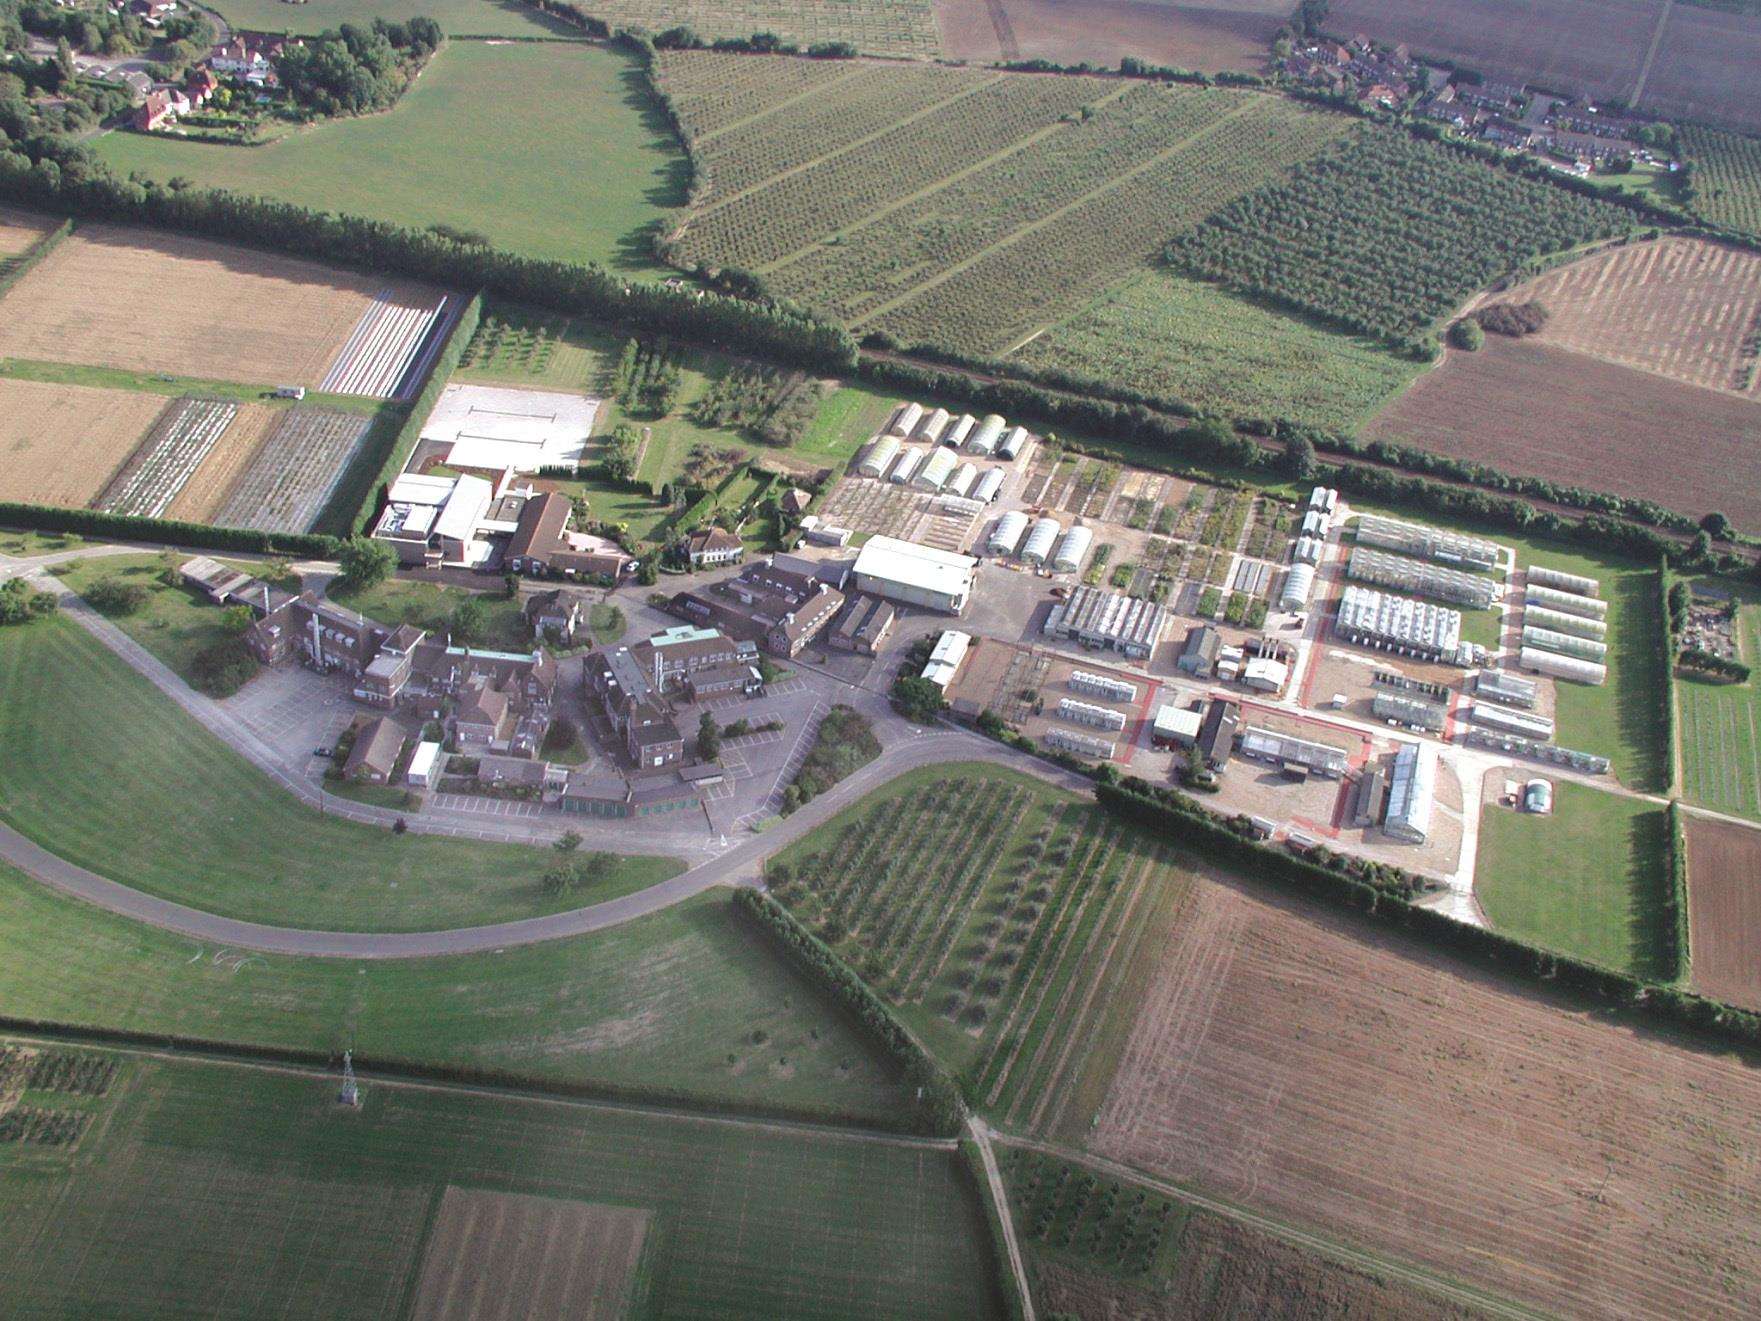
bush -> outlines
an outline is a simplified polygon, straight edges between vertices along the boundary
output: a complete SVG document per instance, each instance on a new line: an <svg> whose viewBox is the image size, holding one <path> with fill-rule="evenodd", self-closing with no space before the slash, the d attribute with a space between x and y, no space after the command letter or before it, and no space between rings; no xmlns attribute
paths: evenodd
<svg viewBox="0 0 1761 1321"><path fill-rule="evenodd" d="M150 596L150 591L144 584L128 582L118 577L100 579L83 593L84 598L93 608L106 615L123 616L134 614L146 604Z"/></svg>
<svg viewBox="0 0 1761 1321"><path fill-rule="evenodd" d="M1484 346L1485 334L1480 322L1470 317L1458 320L1450 328L1449 339L1452 346L1465 351L1476 352Z"/></svg>
<svg viewBox="0 0 1761 1321"><path fill-rule="evenodd" d="M209 645L196 655L191 664L191 685L211 697L224 698L236 692L258 673L260 665L240 637L229 636Z"/></svg>
<svg viewBox="0 0 1761 1321"><path fill-rule="evenodd" d="M35 589L20 578L13 578L0 585L0 625L20 624L51 613L58 607L58 598L52 593Z"/></svg>
<svg viewBox="0 0 1761 1321"><path fill-rule="evenodd" d="M1530 301L1521 304L1503 303L1492 304L1475 311L1470 319L1488 332L1508 337L1517 338L1536 333L1545 326L1548 316L1546 309L1540 302Z"/></svg>
<svg viewBox="0 0 1761 1321"><path fill-rule="evenodd" d="M943 690L930 680L914 675L907 675L895 680L891 695L894 709L907 719L920 724L931 724L947 706Z"/></svg>

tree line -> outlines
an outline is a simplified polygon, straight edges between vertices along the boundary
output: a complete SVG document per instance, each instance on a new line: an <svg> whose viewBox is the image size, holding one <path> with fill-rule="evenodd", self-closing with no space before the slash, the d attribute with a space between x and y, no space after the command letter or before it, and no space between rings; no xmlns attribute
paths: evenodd
<svg viewBox="0 0 1761 1321"><path fill-rule="evenodd" d="M295 103L314 113L327 116L356 115L389 107L401 96L423 63L439 46L443 37L439 25L431 18L419 16L395 24L377 17L368 28L348 23L304 42L287 44L274 61L277 76Z"/></svg>

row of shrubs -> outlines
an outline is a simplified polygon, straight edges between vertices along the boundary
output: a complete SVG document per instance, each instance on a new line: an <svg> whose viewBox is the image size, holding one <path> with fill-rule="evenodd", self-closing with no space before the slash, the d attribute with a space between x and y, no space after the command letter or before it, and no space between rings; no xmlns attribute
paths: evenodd
<svg viewBox="0 0 1761 1321"><path fill-rule="evenodd" d="M212 549L331 559L340 551L340 543L333 537L314 534L296 534L218 527L178 520L130 516L87 509L62 508L0 501L0 526L15 528Z"/></svg>
<svg viewBox="0 0 1761 1321"><path fill-rule="evenodd" d="M920 1108L913 1122L917 1130L940 1136L954 1136L965 1118L965 1106L955 1080L918 1042L862 978L779 903L756 888L740 888L735 895L736 910L751 918L805 974L848 1011L886 1052L921 1095Z"/></svg>

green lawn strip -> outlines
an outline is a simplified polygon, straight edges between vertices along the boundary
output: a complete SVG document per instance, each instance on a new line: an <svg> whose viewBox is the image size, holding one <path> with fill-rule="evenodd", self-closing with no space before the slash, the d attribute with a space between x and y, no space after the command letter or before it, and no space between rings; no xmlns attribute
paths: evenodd
<svg viewBox="0 0 1761 1321"><path fill-rule="evenodd" d="M330 394L309 389L301 402L273 398L274 384L251 384L142 372L96 366L17 359L0 359L0 376L24 380L165 395L169 397L196 395L260 404L270 408L319 407L401 421L405 411L402 405L356 395Z"/></svg>
<svg viewBox="0 0 1761 1321"><path fill-rule="evenodd" d="M587 904L646 887L681 870L677 860L620 856L603 884L559 896L544 894L540 877L555 859L548 849L405 834L337 819L307 808L218 740L72 620L53 618L0 631L0 678L12 718L0 724L0 818L54 854L133 888L224 915L274 924L341 930L419 930L511 919Z"/></svg>
<svg viewBox="0 0 1761 1321"><path fill-rule="evenodd" d="M1668 896L1667 831L1664 808L1561 780L1555 782L1555 807L1550 815L1527 814L1493 803L1482 808L1475 891L1494 928L1501 933L1644 978L1669 977L1672 971L1663 967L1666 936L1661 925Z"/></svg>
<svg viewBox="0 0 1761 1321"><path fill-rule="evenodd" d="M122 173L138 171L160 180L181 175L197 183L417 228L443 224L482 234L498 247L541 258L589 261L656 279L666 271L653 257L650 233L683 204L688 165L671 131L651 102L640 66L630 54L607 46L566 43L484 43L455 41L445 45L398 104L384 113L320 123L269 145L248 148L181 141L165 134L112 133L95 141L97 154Z"/></svg>
<svg viewBox="0 0 1761 1321"><path fill-rule="evenodd" d="M442 1191L522 1194L648 1210L645 1314L701 1317L994 1316L996 1281L984 1254L980 1209L955 1154L757 1125L367 1082L359 1112L340 1113L326 1080L201 1062L133 1061L125 1087L112 1093L113 1116L76 1158L48 1177L0 1154L0 1189L11 1231L0 1249L11 1308L31 1314L86 1315L227 1313L371 1318L399 1315L421 1270L425 1232ZM470 1243L473 1254L521 1247L491 1230Z"/></svg>
<svg viewBox="0 0 1761 1321"><path fill-rule="evenodd" d="M836 465L848 463L868 440L885 426L900 401L899 396L860 386L845 386L830 393L822 403L816 416L792 451L803 456L822 457Z"/></svg>
<svg viewBox="0 0 1761 1321"><path fill-rule="evenodd" d="M414 624L442 638L448 631L450 616L467 600L478 602L484 617L482 630L469 640L470 645L486 649L523 653L532 651L533 639L522 613L521 598L506 596L502 591L474 592L459 587L411 579L390 578L364 591L333 590L330 597L339 604L393 627L401 623Z"/></svg>
<svg viewBox="0 0 1761 1321"><path fill-rule="evenodd" d="M68 534L46 533L33 530L0 529L0 554L18 557L38 556L74 548L84 543L77 533L70 538Z"/></svg>
<svg viewBox="0 0 1761 1321"><path fill-rule="evenodd" d="M447 36L541 37L546 35L582 39L582 31L549 16L520 0L302 0L296 7L285 0L224 0L213 7L235 28L251 31L316 35L346 22L367 26L375 17L397 22L419 14L435 19Z"/></svg>
<svg viewBox="0 0 1761 1321"><path fill-rule="evenodd" d="M1679 675L1675 682L1679 716L1683 792L1690 801L1731 814L1761 819L1761 680L1753 676L1741 685ZM1721 582L1720 587L1735 591L1740 605L1737 625L1741 659L1752 666L1761 665L1761 593L1745 585Z"/></svg>

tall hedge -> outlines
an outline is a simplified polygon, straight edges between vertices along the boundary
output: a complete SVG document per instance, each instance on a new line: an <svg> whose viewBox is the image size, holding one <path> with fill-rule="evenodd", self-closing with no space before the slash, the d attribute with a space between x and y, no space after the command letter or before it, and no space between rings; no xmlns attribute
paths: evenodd
<svg viewBox="0 0 1761 1321"><path fill-rule="evenodd" d="M130 516L86 509L71 509L0 501L0 526L214 549L331 559L341 549L336 538L314 534L297 534L219 527L176 520Z"/></svg>
<svg viewBox="0 0 1761 1321"><path fill-rule="evenodd" d="M1687 853L1682 809L1679 800L1672 799L1666 810L1668 837L1668 859L1675 951L1675 980L1686 985L1691 977L1692 954Z"/></svg>

